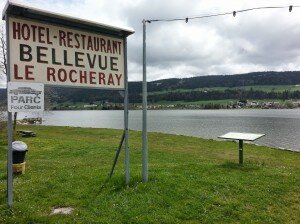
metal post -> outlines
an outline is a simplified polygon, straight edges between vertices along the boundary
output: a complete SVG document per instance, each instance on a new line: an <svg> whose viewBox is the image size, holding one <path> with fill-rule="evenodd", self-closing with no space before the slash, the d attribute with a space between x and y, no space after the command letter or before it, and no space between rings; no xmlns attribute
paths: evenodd
<svg viewBox="0 0 300 224"><path fill-rule="evenodd" d="M12 113L8 112L7 128L8 136L8 143L7 162L7 203L9 207L12 207L13 203L13 173L12 166L13 168L12 149L13 134L12 121ZM6 47L7 53L7 69L6 73L7 77L7 84L10 80L10 59L9 32L9 18L6 13L5 20L6 18L6 43L7 49Z"/></svg>
<svg viewBox="0 0 300 224"><path fill-rule="evenodd" d="M239 140L239 164L243 164L243 140Z"/></svg>
<svg viewBox="0 0 300 224"><path fill-rule="evenodd" d="M143 182L147 182L148 180L148 149L147 130L147 94L146 65L146 20L143 20L143 140L142 159L142 176Z"/></svg>
<svg viewBox="0 0 300 224"><path fill-rule="evenodd" d="M124 122L125 140L125 181L126 185L129 185L130 179L130 160L128 142L128 79L127 60L127 40L128 39L124 38L124 69L125 75L124 73L125 83L124 104Z"/></svg>
<svg viewBox="0 0 300 224"><path fill-rule="evenodd" d="M125 135L125 129L123 133L118 147L116 153L112 167L111 171L110 171L108 179L110 179L112 177L116 164L118 160L121 149L124 141Z"/></svg>
<svg viewBox="0 0 300 224"><path fill-rule="evenodd" d="M13 173L12 168L13 164L12 155L12 141L13 137L12 118L12 113L8 111L7 131L8 133L8 143L7 162L7 203L9 207L12 207L13 203Z"/></svg>

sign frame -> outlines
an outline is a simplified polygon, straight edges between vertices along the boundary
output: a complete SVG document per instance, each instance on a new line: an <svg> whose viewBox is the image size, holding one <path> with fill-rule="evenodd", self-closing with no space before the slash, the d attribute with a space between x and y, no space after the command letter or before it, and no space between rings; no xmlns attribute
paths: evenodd
<svg viewBox="0 0 300 224"><path fill-rule="evenodd" d="M99 31L97 32L93 29L89 29L78 26L68 26L55 19L55 23L43 20L39 18L24 17L22 12L22 16L13 14L10 17L11 22L9 29L12 30L8 36L15 47L11 50L10 73L11 81L18 82L32 82L43 83L47 86L68 86L74 88L90 88L121 91L125 89L125 69L124 65L125 53L125 45L124 38L120 34L116 36L110 33ZM85 72L85 82L78 77ZM28 71L30 77L26 81L25 75L25 71ZM60 81L60 70L65 79ZM54 74L48 74L47 71L54 71ZM61 35L66 35L70 33L70 36L61 37ZM39 28L43 31L38 32ZM29 68L27 70L23 67Z"/></svg>
<svg viewBox="0 0 300 224"><path fill-rule="evenodd" d="M77 18L42 10L13 2L8 1L3 11L2 19L6 21L6 32L7 54L7 82L11 81L10 69L11 54L10 49L10 22L10 18L15 17L22 18L26 20L31 20L42 23L51 24L88 32L97 33L104 35L118 38L123 40L124 64L124 89L106 89L109 90L113 90L124 91L124 122L125 144L125 181L126 185L129 185L130 179L130 163L129 158L128 135L128 85L127 50L127 37L135 32L134 30L129 28L122 28L105 24L90 21ZM12 160L12 143L13 137L12 116L12 112L8 112L7 130L8 134L7 170L7 203L9 207L13 207L13 183ZM87 87L79 87L82 88L89 88Z"/></svg>

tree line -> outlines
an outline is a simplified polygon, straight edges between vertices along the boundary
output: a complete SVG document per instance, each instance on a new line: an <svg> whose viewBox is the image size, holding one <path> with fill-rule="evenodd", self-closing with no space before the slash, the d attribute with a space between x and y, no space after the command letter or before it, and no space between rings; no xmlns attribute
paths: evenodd
<svg viewBox="0 0 300 224"><path fill-rule="evenodd" d="M201 91L179 92L171 92L163 94L148 95L148 102L171 101L186 101L188 102L206 100L213 100L234 99L238 100L251 99L257 100L264 99L276 99L281 100L296 99L300 99L300 91L296 91L270 92L248 90L234 89L227 89L224 91L216 91L218 90L210 91ZM142 100L138 97L131 100L139 102Z"/></svg>
<svg viewBox="0 0 300 224"><path fill-rule="evenodd" d="M245 74L235 75L209 76L204 76L180 79L167 79L148 82L148 92L153 93L148 95L148 102L171 101L198 101L202 100L243 99L279 99L283 100L290 99L300 99L300 91L289 91L287 90L282 92L255 90L251 89L249 90L238 88L229 89L232 87L239 87L253 85L293 85L300 84L300 71L291 71L286 72L257 72ZM97 101L106 102L123 103L123 97L121 93L117 91L90 89L67 88L55 87L46 87L51 94L50 98L52 103L60 103L69 102L74 103L79 102L92 103ZM129 97L130 103L142 103L142 82L129 82ZM228 89L221 90L197 90L197 88L208 88L211 87L228 87ZM4 89L0 90L0 102L6 100L6 93ZM180 89L191 90L189 91L180 91Z"/></svg>

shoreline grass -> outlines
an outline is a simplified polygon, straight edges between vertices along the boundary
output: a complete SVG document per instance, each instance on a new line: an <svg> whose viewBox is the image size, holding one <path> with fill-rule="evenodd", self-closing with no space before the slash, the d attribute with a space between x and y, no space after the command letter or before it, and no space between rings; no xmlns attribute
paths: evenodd
<svg viewBox="0 0 300 224"><path fill-rule="evenodd" d="M14 206L12 210L7 209L5 192L6 188L6 140L3 135L0 140L0 223L300 223L300 162L300 153L279 150L247 143L244 147L244 166L239 166L238 161L237 143L229 141L216 141L184 136L158 133L149 133L149 183L141 183L141 132L131 130L129 139L131 167L131 182L128 188L124 183L124 150L121 154L114 175L108 183L104 184L110 170L117 147L122 134L122 130L45 126L26 126L21 128L33 130L38 134L36 138L18 138L28 144L29 150L27 155L26 174L14 177ZM50 215L52 209L61 206L74 207L74 212L70 215Z"/></svg>

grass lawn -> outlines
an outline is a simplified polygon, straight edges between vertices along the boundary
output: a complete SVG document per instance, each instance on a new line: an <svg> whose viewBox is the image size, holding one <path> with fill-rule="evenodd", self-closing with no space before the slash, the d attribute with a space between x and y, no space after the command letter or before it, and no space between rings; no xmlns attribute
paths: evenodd
<svg viewBox="0 0 300 224"><path fill-rule="evenodd" d="M29 145L29 151L27 155L26 174L14 177L14 206L12 210L8 209L6 205L6 140L2 135L0 142L0 223L277 223L300 223L300 153L279 150L247 144L244 145L244 166L238 165L237 143L198 139L200 138L154 133L149 133L149 183L141 183L141 132L130 131L131 179L130 187L124 185L124 150L117 165L115 174L109 182L104 184L111 167L116 149L122 134L121 130L60 127L28 126L20 129L29 129L37 132L37 137L22 139ZM68 206L75 208L71 215L50 215L53 208Z"/></svg>

